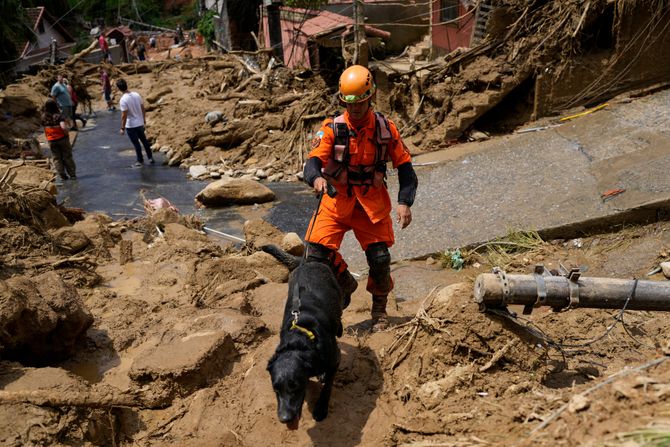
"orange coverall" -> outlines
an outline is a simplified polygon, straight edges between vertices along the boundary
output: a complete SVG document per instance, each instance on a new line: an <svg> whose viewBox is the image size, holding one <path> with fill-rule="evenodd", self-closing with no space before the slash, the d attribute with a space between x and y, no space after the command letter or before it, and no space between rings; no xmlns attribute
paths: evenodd
<svg viewBox="0 0 670 447"><path fill-rule="evenodd" d="M390 248L394 242L394 235L390 213L392 209L391 202L386 185L376 188L372 186L353 186L334 184L338 194L332 198L324 194L316 218L311 220L306 236L306 241L320 244L335 251L335 258L333 264L339 273L346 269L347 265L338 251L346 231L353 230L356 238L364 251L373 243L383 242ZM350 130L355 130L355 136L350 137L349 149L350 159L349 166L374 164L376 151L375 131L376 117L370 109L363 128L354 129L347 112L344 113L345 121ZM322 166L326 166L331 156L335 139L334 130L330 127L334 119L325 119L312 145L313 149L308 158L317 157L321 160ZM387 157L392 163L394 168L411 161L411 157L403 144L396 126L389 120L392 138L387 147ZM389 292L376 290L374 282L368 278L367 290L373 294ZM352 193L349 197L349 187Z"/></svg>

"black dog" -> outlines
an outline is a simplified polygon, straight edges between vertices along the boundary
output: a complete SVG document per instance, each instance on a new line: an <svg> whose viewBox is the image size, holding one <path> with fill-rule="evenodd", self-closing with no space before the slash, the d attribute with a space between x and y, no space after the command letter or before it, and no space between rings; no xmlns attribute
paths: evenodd
<svg viewBox="0 0 670 447"><path fill-rule="evenodd" d="M340 353L336 338L342 336L342 293L331 268L327 265L319 262L300 262L299 258L292 256L275 246L263 246L262 250L269 253L293 270L289 278L288 293L280 335L280 342L267 367L277 399L279 420L293 430L298 428L307 385L310 377L323 376L323 387L312 414L316 422L326 418L334 377L339 365Z"/></svg>

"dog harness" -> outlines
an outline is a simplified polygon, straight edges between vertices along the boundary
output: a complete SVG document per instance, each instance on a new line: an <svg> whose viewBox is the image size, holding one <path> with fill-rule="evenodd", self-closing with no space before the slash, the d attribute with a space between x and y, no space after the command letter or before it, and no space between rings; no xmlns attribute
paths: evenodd
<svg viewBox="0 0 670 447"><path fill-rule="evenodd" d="M370 165L350 165L350 156L349 149L351 137L355 136L346 123L343 114L334 118L333 123L328 125L334 130L334 142L332 154L326 165L322 170L324 177L331 182L343 185L348 185L348 195L351 196L351 186L365 186L365 193L371 185L377 188L382 186L386 177L386 164L388 160L387 149L392 137L388 120L380 112L375 112L375 139L376 150L374 163Z"/></svg>
<svg viewBox="0 0 670 447"><path fill-rule="evenodd" d="M292 302L292 312L293 319L289 330L297 330L303 333L312 341L314 341L316 337L314 333L308 329L304 327L297 324L300 312L300 308L299 287L297 283L294 287L294 290Z"/></svg>

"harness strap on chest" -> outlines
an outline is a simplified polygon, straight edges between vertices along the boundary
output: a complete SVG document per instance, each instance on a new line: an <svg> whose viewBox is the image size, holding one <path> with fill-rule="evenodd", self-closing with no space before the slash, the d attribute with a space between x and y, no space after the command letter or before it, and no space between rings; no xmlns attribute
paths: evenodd
<svg viewBox="0 0 670 447"><path fill-rule="evenodd" d="M350 165L350 138L356 134L348 126L343 115L339 115L334 118L333 123L329 125L334 131L334 141L332 155L323 172L328 180L338 184L347 185L349 190L348 195L351 195L351 186L364 186L366 193L369 186L382 187L386 174L386 163L388 159L387 148L393 137L390 128L389 122L381 113L375 112L375 133L373 139L375 143L375 159L371 165Z"/></svg>

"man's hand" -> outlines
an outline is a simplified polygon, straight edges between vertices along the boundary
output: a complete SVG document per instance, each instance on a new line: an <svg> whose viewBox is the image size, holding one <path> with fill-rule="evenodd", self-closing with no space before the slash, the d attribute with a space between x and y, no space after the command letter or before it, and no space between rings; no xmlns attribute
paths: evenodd
<svg viewBox="0 0 670 447"><path fill-rule="evenodd" d="M125 128L121 128L119 131L120 134L123 135L125 130L123 129Z"/></svg>
<svg viewBox="0 0 670 447"><path fill-rule="evenodd" d="M412 216L411 209L409 206L402 204L397 205L397 223L401 224L401 229L405 228L410 224L412 220Z"/></svg>
<svg viewBox="0 0 670 447"><path fill-rule="evenodd" d="M313 187L316 193L326 193L327 191L327 183L326 179L322 177L318 177L318 178L314 180Z"/></svg>

